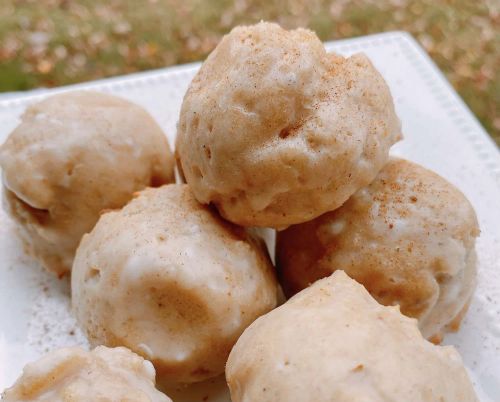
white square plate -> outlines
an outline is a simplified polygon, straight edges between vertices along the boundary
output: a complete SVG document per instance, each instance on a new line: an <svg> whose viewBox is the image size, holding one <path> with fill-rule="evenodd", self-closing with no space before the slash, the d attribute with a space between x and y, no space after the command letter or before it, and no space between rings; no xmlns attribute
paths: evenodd
<svg viewBox="0 0 500 402"><path fill-rule="evenodd" d="M460 332L446 337L445 344L454 344L462 355L482 402L499 400L500 386L500 155L496 146L427 55L410 35L402 32L391 32L359 38L327 43L327 48L345 55L364 51L386 79L391 89L399 116L403 123L404 140L393 148L391 152L419 163L435 171L460 188L472 202L478 214L481 230L477 245L478 256L479 285ZM15 235L12 223L2 210L0 216L0 390L11 385L21 372L23 366L52 348L74 345L88 346L70 314L68 281L55 279L40 268L37 263L23 253L22 247ZM122 96L143 106L155 117L167 134L171 145L174 141L179 110L184 93L200 64L192 64L104 80L47 91L37 96L25 96L0 102L0 142L4 141L10 131L18 124L20 115L27 105L49 94L75 88L100 90ZM229 401L222 377L213 385L201 385L190 391L171 392L174 401Z"/></svg>

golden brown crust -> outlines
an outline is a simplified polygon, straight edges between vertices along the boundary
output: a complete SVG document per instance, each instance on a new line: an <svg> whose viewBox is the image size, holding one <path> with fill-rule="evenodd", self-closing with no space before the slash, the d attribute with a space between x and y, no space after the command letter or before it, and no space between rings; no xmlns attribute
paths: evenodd
<svg viewBox="0 0 500 402"><path fill-rule="evenodd" d="M392 159L383 169L372 184L356 193L340 208L305 224L295 225L277 234L277 263L282 284L286 293L291 295L336 270L341 269L366 287L369 292L381 303L387 305L399 304L403 313L409 316L419 318L421 327L425 334L430 337L440 332L458 313L469 299L475 286L475 264L474 243L479 231L476 217L473 209L461 192L434 173L405 160Z"/></svg>

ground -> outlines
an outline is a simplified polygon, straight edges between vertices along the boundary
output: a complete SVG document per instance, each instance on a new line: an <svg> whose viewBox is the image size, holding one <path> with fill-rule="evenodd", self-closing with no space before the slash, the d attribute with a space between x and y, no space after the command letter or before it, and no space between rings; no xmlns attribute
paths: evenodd
<svg viewBox="0 0 500 402"><path fill-rule="evenodd" d="M500 146L500 116L498 112L500 103L500 0L340 0L332 1L310 0L237 0L233 2L224 0L205 1L200 0L0 0L0 91L13 91L45 86L50 87L203 59L213 48L224 34L237 24L257 22L262 19L276 21L288 28L303 26L315 30L323 41L391 30L405 30L411 32L431 55L495 140Z"/></svg>

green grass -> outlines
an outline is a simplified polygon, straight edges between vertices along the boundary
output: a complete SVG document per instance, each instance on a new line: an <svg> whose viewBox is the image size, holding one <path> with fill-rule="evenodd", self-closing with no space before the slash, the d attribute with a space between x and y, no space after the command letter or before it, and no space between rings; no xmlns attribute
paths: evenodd
<svg viewBox="0 0 500 402"><path fill-rule="evenodd" d="M334 1L312 0L252 0L216 0L212 1L194 0L85 0L1 0L0 5L0 91L13 91L45 86L56 86L204 59L224 34L237 24L254 23L262 19L276 21L288 28L303 26L314 29L323 41L391 30L405 30L411 32L424 46L496 141L500 145L500 80L498 70L500 63L500 3L496 0L479 1L459 0L434 1L428 0L340 0Z"/></svg>

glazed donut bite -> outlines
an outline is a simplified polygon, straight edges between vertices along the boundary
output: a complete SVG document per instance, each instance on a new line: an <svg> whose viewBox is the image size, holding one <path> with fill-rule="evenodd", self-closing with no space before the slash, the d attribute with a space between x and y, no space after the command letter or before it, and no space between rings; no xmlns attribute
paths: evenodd
<svg viewBox="0 0 500 402"><path fill-rule="evenodd" d="M436 346L422 338L415 320L400 314L398 307L385 307L377 303L362 286L339 270L327 278L318 281L292 298L283 305L256 320L242 335L231 352L226 368L226 375L233 402L254 401L279 402L339 402L366 401L375 402L398 401L426 402L430 401L453 402L474 402L478 401L459 355L453 347Z"/></svg>
<svg viewBox="0 0 500 402"><path fill-rule="evenodd" d="M180 167L198 202L214 204L226 219L244 226L282 227L310 220L343 204L355 191L371 182L387 160L389 147L401 138L401 129L388 86L366 56L359 54L346 58L326 52L324 46L313 32L303 29L287 31L274 24L263 22L253 26L237 27L226 35L204 63L191 83L183 101L178 128L176 151Z"/></svg>
<svg viewBox="0 0 500 402"><path fill-rule="evenodd" d="M336 270L343 270L351 277L365 286L376 300L385 305L399 305L403 314L418 319L420 329L426 338L439 342L446 331L456 330L473 294L476 283L476 263L475 240L479 233L477 218L470 203L460 191L440 176L414 163L400 159L391 159L371 184L355 193L341 208L323 215L313 221L291 227L278 233L276 252L280 278L286 294L291 295L306 287L318 279L329 275Z"/></svg>
<svg viewBox="0 0 500 402"><path fill-rule="evenodd" d="M190 383L210 378L223 373L226 360L232 347L245 328L258 317L276 307L278 287L273 268L263 242L251 237L245 230L225 221L209 208L198 203L192 195L187 185L169 185L156 189L146 189L121 210L105 213L90 234L84 236L76 254L72 275L72 304L77 319L92 344L123 345L153 362L161 383Z"/></svg>
<svg viewBox="0 0 500 402"><path fill-rule="evenodd" d="M88 91L78 91L55 95L30 106L22 116L20 123L0 149L0 164L3 170L4 204L9 215L15 220L27 249L48 269L60 275L70 271L76 248L83 234L91 230L103 209L121 208L131 198L132 193L148 186L158 186L173 181L174 160L165 135L150 115L140 107L128 101L106 94Z"/></svg>
<svg viewBox="0 0 500 402"><path fill-rule="evenodd" d="M21 376L12 387L5 391L1 400L5 402L80 402L97 401L103 402L122 401L151 402L173 402L169 398L155 388L155 371L152 364L124 347L110 348L100 346L89 352L77 347L65 348L52 351L35 362L26 365Z"/></svg>

